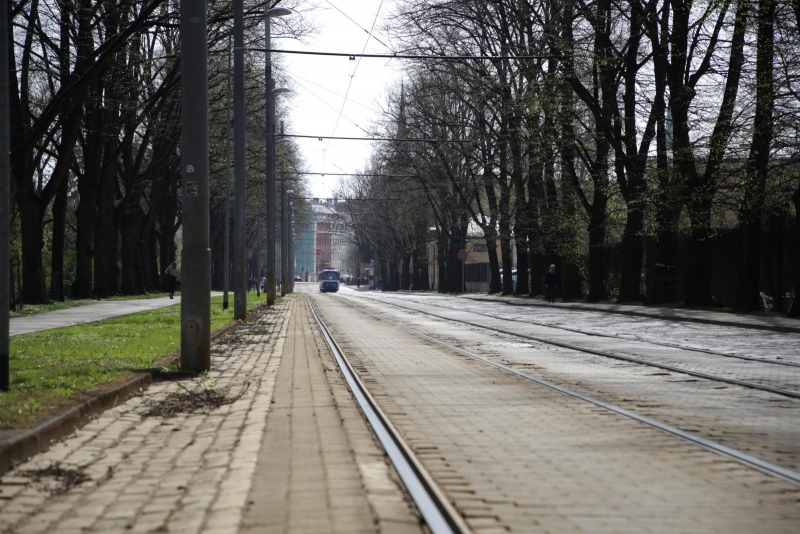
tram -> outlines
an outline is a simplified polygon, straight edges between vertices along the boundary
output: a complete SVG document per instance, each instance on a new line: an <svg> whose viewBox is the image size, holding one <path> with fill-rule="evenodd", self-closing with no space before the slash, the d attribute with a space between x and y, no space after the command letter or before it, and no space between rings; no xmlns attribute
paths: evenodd
<svg viewBox="0 0 800 534"><path fill-rule="evenodd" d="M336 270L324 270L319 273L319 290L322 292L326 292L330 291L334 292L338 292L339 288L340 272Z"/></svg>

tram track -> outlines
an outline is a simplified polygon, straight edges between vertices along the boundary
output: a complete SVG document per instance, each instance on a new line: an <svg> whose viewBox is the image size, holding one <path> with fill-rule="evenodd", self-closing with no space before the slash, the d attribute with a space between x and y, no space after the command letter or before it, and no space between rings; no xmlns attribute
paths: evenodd
<svg viewBox="0 0 800 534"><path fill-rule="evenodd" d="M359 407L378 438L415 504L422 515L426 524L433 534L471 534L471 530L461 516L452 505L432 477L376 402L319 316L310 299L305 297L312 315L335 359Z"/></svg>
<svg viewBox="0 0 800 534"><path fill-rule="evenodd" d="M565 326L526 319L525 320L503 317L501 320L550 328L590 336L623 340L677 349L689 352L694 352L728 358L767 364L800 368L800 363L787 361L780 361L750 356L729 353L694 347L689 347L673 343L639 338L634 336L630 337L605 333L593 332ZM449 310L456 310L458 309L440 305L434 302L422 302L415 300L410 299L406 301ZM472 310L465 310L469 313L495 319L501 319L492 315ZM363 297L378 302L386 302L368 297Z"/></svg>
<svg viewBox="0 0 800 534"><path fill-rule="evenodd" d="M634 357L586 347L578 345L530 335L445 316L383 300L361 297L373 302L390 305L404 310L422 314L439 319L453 322L500 333L519 338L560 347L603 357L661 369L672 372L680 373L707 380L729 384L770 393L794 399L800 399L800 392L720 376ZM346 302L357 309L362 309L352 303L349 297L339 296ZM498 318L474 312L468 312L497 319Z"/></svg>
<svg viewBox="0 0 800 534"><path fill-rule="evenodd" d="M340 301L368 316L396 327L416 336L460 354L571 397L636 421L688 441L762 471L800 485L800 472L785 468L709 439L704 438L692 432L685 431L671 425L573 390L480 355L476 354L398 322L383 317L354 304L348 298L339 298Z"/></svg>

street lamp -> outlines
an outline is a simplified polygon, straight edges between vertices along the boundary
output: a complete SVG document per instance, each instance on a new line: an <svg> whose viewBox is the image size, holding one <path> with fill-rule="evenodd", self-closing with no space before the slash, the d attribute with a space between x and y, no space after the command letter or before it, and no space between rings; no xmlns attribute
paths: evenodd
<svg viewBox="0 0 800 534"><path fill-rule="evenodd" d="M270 18L291 15L292 11L283 7L276 7L265 11L265 79L267 106L266 129L266 141L267 153L266 158L267 180L267 284L267 305L274 305L276 296L275 281L275 260L276 256L275 245L275 226L276 222L275 197L275 103L274 82L272 78L271 43L271 23ZM279 88L283 93L283 88Z"/></svg>

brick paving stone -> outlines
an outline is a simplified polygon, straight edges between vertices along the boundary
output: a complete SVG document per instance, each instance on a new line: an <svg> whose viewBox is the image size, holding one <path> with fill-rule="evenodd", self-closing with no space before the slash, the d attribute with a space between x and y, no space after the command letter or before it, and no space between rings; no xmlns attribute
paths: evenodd
<svg viewBox="0 0 800 534"><path fill-rule="evenodd" d="M304 301L295 299L286 342L280 360L274 396L268 415L262 448L259 452L253 486L247 499L248 505L242 521L242 533L317 533L422 532L418 518L407 502L391 470L346 387ZM388 510L379 504L384 495L394 500L395 507ZM403 530L394 530L394 524L400 524Z"/></svg>
<svg viewBox="0 0 800 534"><path fill-rule="evenodd" d="M412 447L423 452L421 461L441 480L442 486L458 508L466 512L482 501L488 509L467 520L477 531L554 532L796 532L800 519L800 488L665 433L508 374L424 340L385 323L357 313L334 295L313 295L314 302L335 338L347 347L348 356L381 405Z"/></svg>
<svg viewBox="0 0 800 534"><path fill-rule="evenodd" d="M147 532L157 530L172 532L236 532L255 467L254 454L259 448L275 383L275 378L285 338L290 299L286 299L282 305L252 319L270 331L254 342L245 334L234 333L212 347L212 370L207 377L182 382L185 388L199 390L209 388L239 399L205 413L181 414L171 417L145 416L150 406L181 390L173 381L155 383L141 395L105 412L67 438L5 475L0 482L0 505L0 529L4 532ZM35 482L19 473L56 465L81 470L90 480L61 495L50 495L47 487L52 481Z"/></svg>

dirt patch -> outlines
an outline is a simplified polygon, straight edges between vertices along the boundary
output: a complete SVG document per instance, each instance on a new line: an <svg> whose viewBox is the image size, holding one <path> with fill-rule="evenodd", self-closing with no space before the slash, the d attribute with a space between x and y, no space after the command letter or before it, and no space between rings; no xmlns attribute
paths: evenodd
<svg viewBox="0 0 800 534"><path fill-rule="evenodd" d="M164 367L158 368L151 370L154 382L163 382L172 381L189 380L197 378L200 374L196 372L184 370L178 367L172 366L166 366Z"/></svg>
<svg viewBox="0 0 800 534"><path fill-rule="evenodd" d="M234 395L230 393L229 388L217 390L202 384L190 389L177 382L177 384L183 391L171 393L161 401L148 403L149 409L143 415L147 417L161 417L168 418L181 414L208 413L222 406L236 402L248 391L250 383L246 382L242 391Z"/></svg>
<svg viewBox="0 0 800 534"><path fill-rule="evenodd" d="M91 480L91 478L83 472L83 468L77 467L66 467L57 462L45 468L15 471L15 475L27 478L42 491L46 491L52 495L60 495L65 493L74 487Z"/></svg>

